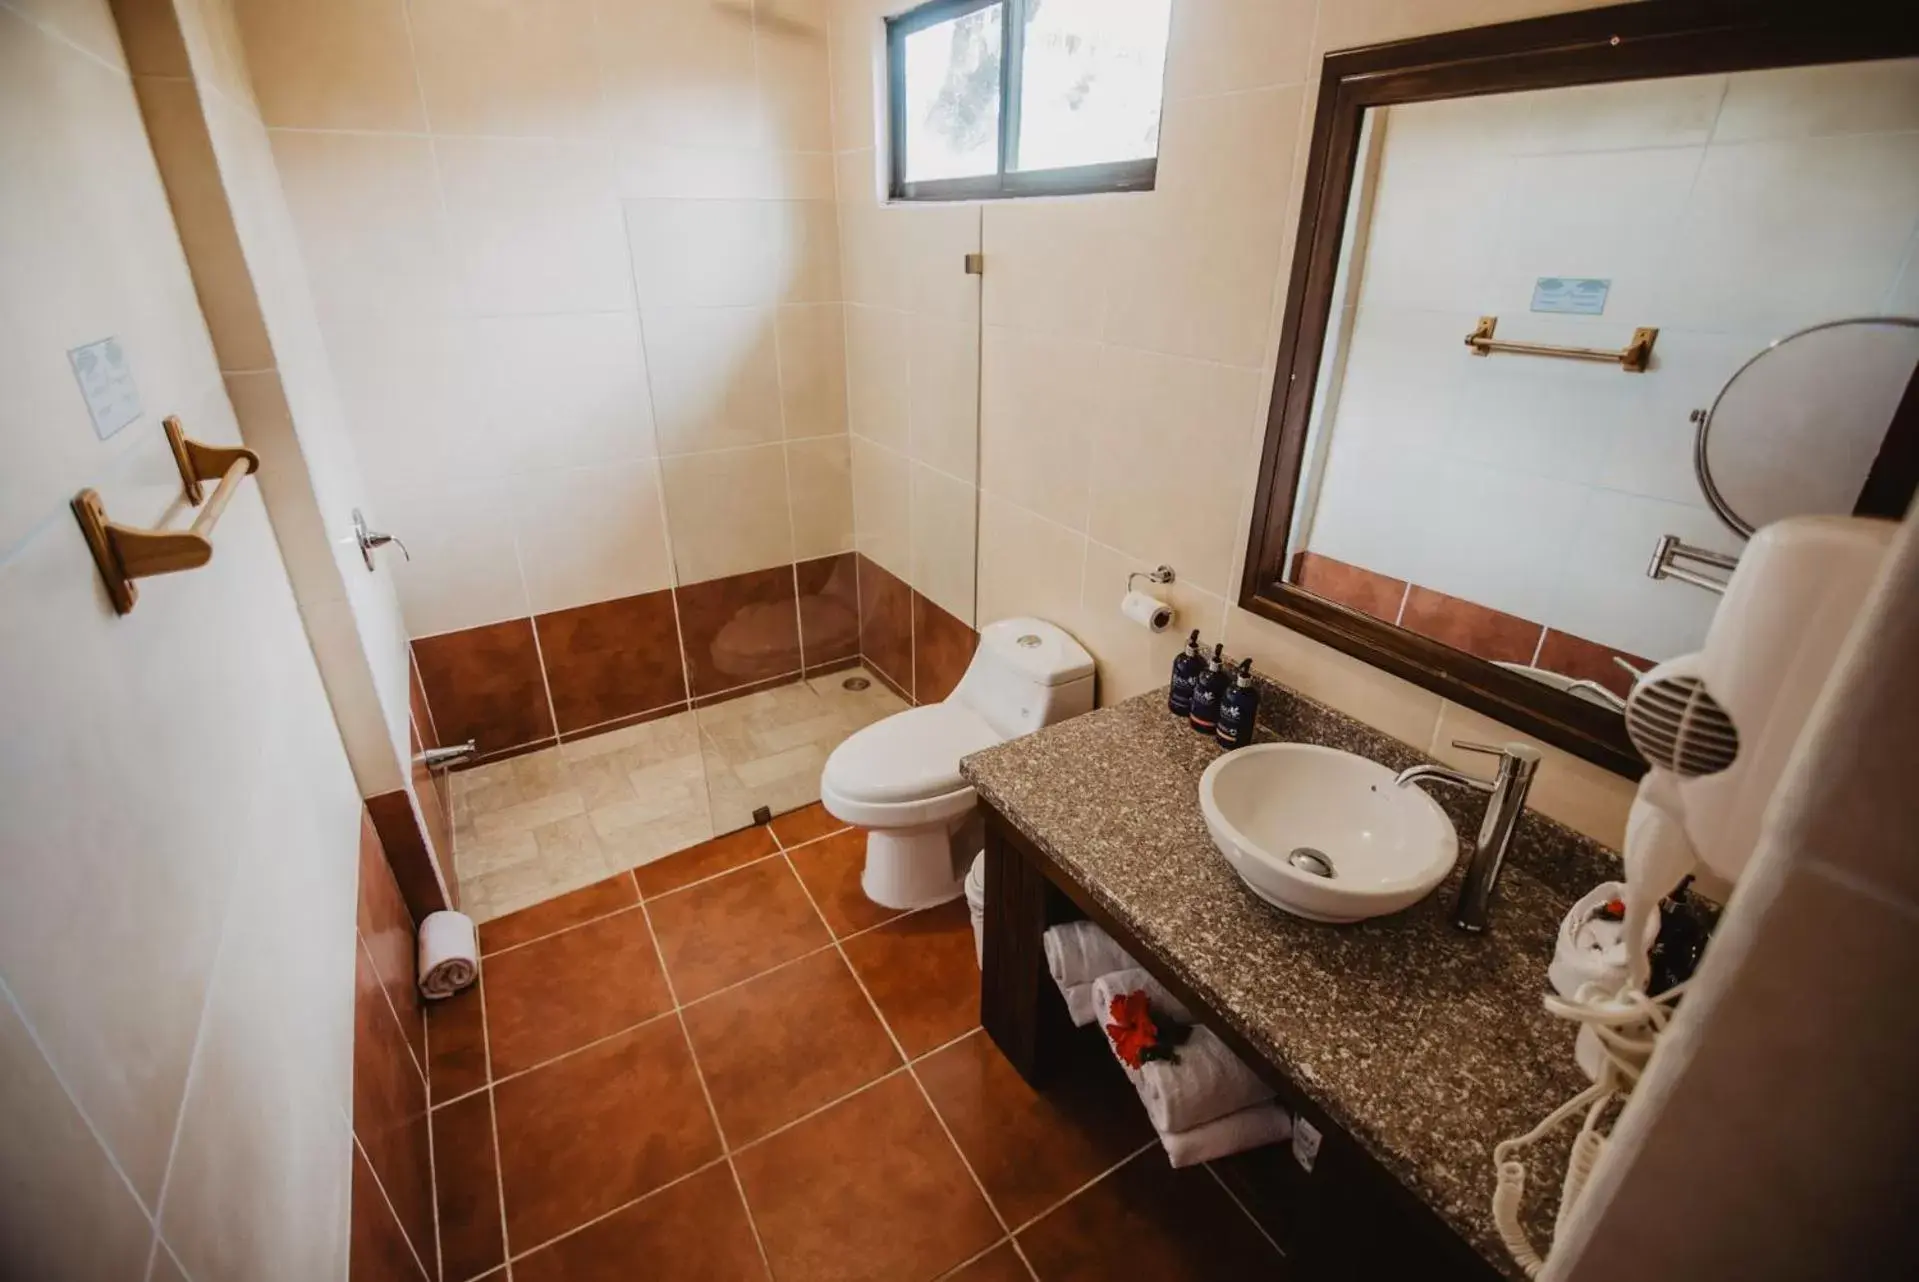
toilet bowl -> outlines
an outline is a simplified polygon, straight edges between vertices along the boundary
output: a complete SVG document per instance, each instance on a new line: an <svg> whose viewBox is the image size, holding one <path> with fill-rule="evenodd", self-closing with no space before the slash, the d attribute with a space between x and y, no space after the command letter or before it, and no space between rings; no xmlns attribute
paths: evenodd
<svg viewBox="0 0 1919 1282"><path fill-rule="evenodd" d="M1076 640L1055 625L1035 618L1012 618L987 625L961 683L945 701L902 711L860 730L841 743L828 758L822 774L821 801L833 816L868 831L862 887L868 898L891 909L915 909L950 900L962 893L964 875L978 847L974 791L959 775L960 758L1093 708L1094 660Z"/></svg>

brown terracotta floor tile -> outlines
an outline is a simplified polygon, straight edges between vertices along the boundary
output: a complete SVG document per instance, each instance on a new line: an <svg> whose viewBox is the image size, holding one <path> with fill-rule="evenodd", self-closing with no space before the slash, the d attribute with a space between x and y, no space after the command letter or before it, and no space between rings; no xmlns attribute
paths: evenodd
<svg viewBox="0 0 1919 1282"><path fill-rule="evenodd" d="M789 849L846 828L846 824L829 813L820 802L815 802L801 808L775 817L769 824L781 845Z"/></svg>
<svg viewBox="0 0 1919 1282"><path fill-rule="evenodd" d="M1010 1243L1004 1243L950 1276L946 1282L1031 1282L1031 1275Z"/></svg>
<svg viewBox="0 0 1919 1282"><path fill-rule="evenodd" d="M830 937L785 859L769 859L650 902L648 908L674 989L683 1004L829 943Z"/></svg>
<svg viewBox="0 0 1919 1282"><path fill-rule="evenodd" d="M443 1276L451 1282L472 1278L504 1262L497 1167L494 1146L491 1102L488 1093L476 1093L433 1112L433 1142Z"/></svg>
<svg viewBox="0 0 1919 1282"><path fill-rule="evenodd" d="M634 869L639 889L645 898L650 899L774 853L779 846L766 826L758 825L712 839Z"/></svg>
<svg viewBox="0 0 1919 1282"><path fill-rule="evenodd" d="M664 1017L496 1086L494 1090L509 1247L521 1252L607 1212L712 1160L722 1152L678 1020Z"/></svg>
<svg viewBox="0 0 1919 1282"><path fill-rule="evenodd" d="M684 1009L688 1034L729 1144L737 1146L759 1137L902 1066L899 1053L838 952L827 949Z"/></svg>
<svg viewBox="0 0 1919 1282"><path fill-rule="evenodd" d="M1153 1278L1157 1282L1215 1282L1222 1278L1280 1277L1284 1262L1206 1170L1196 1167L1174 1171L1156 1148L1136 1158L1017 1236L1020 1244L1043 1282L1108 1282L1117 1277Z"/></svg>
<svg viewBox="0 0 1919 1282"><path fill-rule="evenodd" d="M350 1227L350 1276L353 1282L426 1282L426 1278L363 1155L356 1150L352 1160Z"/></svg>
<svg viewBox="0 0 1919 1282"><path fill-rule="evenodd" d="M935 1277L987 1247L1002 1231L909 1075L901 1073L735 1156L735 1163L775 1276L782 1282L894 1282L898 1279Z"/></svg>
<svg viewBox="0 0 1919 1282"><path fill-rule="evenodd" d="M411 1243L422 1260L431 1260L433 1235L431 1165L426 1086L365 949L356 946L355 1028L353 1049L352 1126Z"/></svg>
<svg viewBox="0 0 1919 1282"><path fill-rule="evenodd" d="M1072 1041L1072 1061L1061 1067L1044 1094L1027 1085L982 1030L928 1058L915 1068L935 1107L1004 1218L1015 1227L1032 1219L1152 1139L1154 1134L1134 1090L1105 1048L1103 1036L1085 1030Z"/></svg>
<svg viewBox="0 0 1919 1282"><path fill-rule="evenodd" d="M919 1056L979 1026L980 975L966 902L961 899L907 915L846 941L844 947L849 960L909 1056Z"/></svg>
<svg viewBox="0 0 1919 1282"><path fill-rule="evenodd" d="M630 874L623 872L607 879L481 924L478 932L482 953L497 952L609 914L638 903L638 896Z"/></svg>
<svg viewBox="0 0 1919 1282"><path fill-rule="evenodd" d="M487 1015L493 1070L497 1079L518 1072L671 1009L672 1004L644 914L635 908L487 958Z"/></svg>
<svg viewBox="0 0 1919 1282"><path fill-rule="evenodd" d="M636 1279L658 1279L679 1282L759 1282L767 1275L731 1173L724 1164L717 1164L514 1263L515 1282L632 1282Z"/></svg>
<svg viewBox="0 0 1919 1282"><path fill-rule="evenodd" d="M482 991L483 977L474 986L450 997L425 1004L429 1034L429 1083L434 1102L451 1100L485 1085L488 1081Z"/></svg>
<svg viewBox="0 0 1919 1282"><path fill-rule="evenodd" d="M866 833L859 829L849 829L791 851L789 858L835 935L842 937L900 916L900 911L879 905L867 897L860 884L865 860Z"/></svg>

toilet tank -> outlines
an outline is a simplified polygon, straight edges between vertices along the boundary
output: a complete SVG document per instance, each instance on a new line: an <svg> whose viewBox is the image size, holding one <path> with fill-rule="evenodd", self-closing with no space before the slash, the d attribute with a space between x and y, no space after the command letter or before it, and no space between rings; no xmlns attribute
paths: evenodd
<svg viewBox="0 0 1919 1282"><path fill-rule="evenodd" d="M981 630L979 643L969 667L951 697L973 709L1005 740L1091 710L1094 703L1094 659L1074 638L1058 626L1037 618L1017 617L991 623Z"/></svg>

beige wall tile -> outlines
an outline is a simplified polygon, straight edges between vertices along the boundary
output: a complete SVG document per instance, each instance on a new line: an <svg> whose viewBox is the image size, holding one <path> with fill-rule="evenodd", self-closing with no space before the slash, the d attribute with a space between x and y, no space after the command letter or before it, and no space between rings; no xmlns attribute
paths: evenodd
<svg viewBox="0 0 1919 1282"><path fill-rule="evenodd" d="M650 145L722 149L753 149L764 144L763 121L755 90L753 27L734 12L701 0L651 0L644 4L595 0L602 94L611 132Z"/></svg>
<svg viewBox="0 0 1919 1282"><path fill-rule="evenodd" d="M1166 104L1156 191L1128 202L1122 210L1128 253L1117 260L1108 296L1104 332L1108 341L1131 347L1250 366L1261 363L1287 222L1284 212L1303 91L1295 86Z"/></svg>
<svg viewBox="0 0 1919 1282"><path fill-rule="evenodd" d="M903 264L905 223L898 210L883 208L879 202L875 153L869 150L843 153L836 158L835 175L842 258L842 294L845 301L903 309L908 305L908 284Z"/></svg>
<svg viewBox="0 0 1919 1282"><path fill-rule="evenodd" d="M840 151L871 149L880 144L879 93L883 80L883 6L871 0L840 0L834 6L829 30L834 149Z"/></svg>
<svg viewBox="0 0 1919 1282"><path fill-rule="evenodd" d="M530 474L515 482L514 527L531 609L539 613L658 590L674 582L667 548L658 464L650 459L581 469Z"/></svg>
<svg viewBox="0 0 1919 1282"><path fill-rule="evenodd" d="M262 115L267 125L304 128L420 131L425 128L402 0L343 0L315 5L306 0L233 0Z"/></svg>
<svg viewBox="0 0 1919 1282"><path fill-rule="evenodd" d="M367 518L377 528L392 532L407 542L412 558L396 564L392 571L409 635L423 637L531 614L514 535L513 497L519 482L503 480L455 481L401 475L393 478L375 477L378 499Z"/></svg>
<svg viewBox="0 0 1919 1282"><path fill-rule="evenodd" d="M264 369L274 360L251 273L242 251L195 84L185 80L144 77L135 82L140 105L182 245L191 266L194 287L222 368L238 370Z"/></svg>
<svg viewBox="0 0 1919 1282"><path fill-rule="evenodd" d="M592 136L602 131L601 103L595 63L596 34L592 0L408 0L414 55L428 117L435 133L570 137Z"/></svg>
<svg viewBox="0 0 1919 1282"><path fill-rule="evenodd" d="M775 309L768 307L649 307L643 314L647 360L661 453L670 455L771 443L782 439L780 366Z"/></svg>
<svg viewBox="0 0 1919 1282"><path fill-rule="evenodd" d="M851 440L852 472L857 550L899 578L910 581L912 528L911 505L911 464L905 456L856 434Z"/></svg>
<svg viewBox="0 0 1919 1282"><path fill-rule="evenodd" d="M364 317L332 324L327 339L327 351L346 424L370 478L382 486L429 482L453 471L465 476L497 475L497 458L491 450L476 450L473 443L485 440L481 380L487 373L476 358L474 324L457 320L388 321Z"/></svg>
<svg viewBox="0 0 1919 1282"><path fill-rule="evenodd" d="M610 141L615 157L619 194L626 199L671 199L834 200L834 159L830 154L748 150L734 151L643 144L617 137Z"/></svg>
<svg viewBox="0 0 1919 1282"><path fill-rule="evenodd" d="M1341 0L1323 3L1312 47L1315 58L1324 51L1339 50L1461 28L1593 7L1592 0Z"/></svg>
<svg viewBox="0 0 1919 1282"><path fill-rule="evenodd" d="M977 320L958 321L916 313L909 324L908 412L910 457L969 483L978 476L979 426L980 333Z"/></svg>
<svg viewBox="0 0 1919 1282"><path fill-rule="evenodd" d="M845 318L843 308L836 303L780 307L776 322L783 429L788 440L847 433Z"/></svg>
<svg viewBox="0 0 1919 1282"><path fill-rule="evenodd" d="M668 458L662 461L678 582L691 583L789 563L794 559L784 448L778 444Z"/></svg>
<svg viewBox="0 0 1919 1282"><path fill-rule="evenodd" d="M13 6L21 13L111 66L124 69L127 63L112 11L104 0L18 0Z"/></svg>
<svg viewBox="0 0 1919 1282"><path fill-rule="evenodd" d="M955 617L971 625L974 621L978 490L972 485L916 462L911 467L911 509L912 551L910 584Z"/></svg>
<svg viewBox="0 0 1919 1282"><path fill-rule="evenodd" d="M1315 0L1183 0L1173 6L1164 91L1169 99L1239 91L1304 81L1318 6Z"/></svg>
<svg viewBox="0 0 1919 1282"><path fill-rule="evenodd" d="M237 109L257 119L262 115L252 87L252 75L234 0L172 0L197 80L214 88Z"/></svg>
<svg viewBox="0 0 1919 1282"><path fill-rule="evenodd" d="M981 624L1027 614L1063 624L1078 612L1087 553L1086 537L987 494L981 498L979 542L979 619Z"/></svg>
<svg viewBox="0 0 1919 1282"><path fill-rule="evenodd" d="M1108 348L1101 359L1102 409L1088 465L1092 475L1089 532L1095 540L1138 556L1147 566L1166 562L1196 586L1224 594L1228 569L1241 531L1240 500L1248 482L1235 465L1245 457L1253 428L1258 375L1255 371ZM1185 488L1194 477L1202 478L1197 489Z"/></svg>
<svg viewBox="0 0 1919 1282"><path fill-rule="evenodd" d="M967 274L964 264L966 254L980 251L982 206L974 203L891 205L881 211L881 218L897 223L892 251L906 291L901 304L915 313L933 315L957 322L978 324L982 277Z"/></svg>
<svg viewBox="0 0 1919 1282"><path fill-rule="evenodd" d="M468 303L480 314L568 311L621 310L633 306L633 292L618 202L614 199L610 160L602 144L558 141L460 138L436 140L435 147L456 247L462 258Z"/></svg>
<svg viewBox="0 0 1919 1282"><path fill-rule="evenodd" d="M984 331L981 380L980 461L983 490L1070 528L1084 532L1088 522L1095 436L1104 395L1100 384L1101 347L1084 339L1044 337L989 326Z"/></svg>
<svg viewBox="0 0 1919 1282"><path fill-rule="evenodd" d="M24 1278L138 1277L145 1270L152 1230L143 1209L34 1043L4 987L0 987L0 1118L4 1118L9 1139L0 1149L0 1174L9 1192L0 1214L0 1242L4 1242L9 1269Z"/></svg>
<svg viewBox="0 0 1919 1282"><path fill-rule="evenodd" d="M987 324L1084 339L1100 335L1108 290L1120 257L1129 251L1121 235L1126 228L1127 211L1152 197L1119 196L994 202L982 208L982 247L989 268L981 287L983 315Z"/></svg>
<svg viewBox="0 0 1919 1282"><path fill-rule="evenodd" d="M828 32L830 0L774 0L758 9L754 40L759 91L764 115L763 142L772 149L788 151L829 152L833 150Z"/></svg>
<svg viewBox="0 0 1919 1282"><path fill-rule="evenodd" d="M781 300L786 261L782 240L782 203L756 200L647 200L626 202L634 279L642 306L735 306L768 305Z"/></svg>
<svg viewBox="0 0 1919 1282"><path fill-rule="evenodd" d="M509 474L646 459L657 454L639 320L632 312L488 318L474 323L477 375L483 391L481 413L484 429L465 433L465 447L492 450L498 468Z"/></svg>
<svg viewBox="0 0 1919 1282"><path fill-rule="evenodd" d="M788 485L794 532L795 560L805 560L851 550L855 547L851 465L851 440L845 434L786 443Z"/></svg>
<svg viewBox="0 0 1919 1282"><path fill-rule="evenodd" d="M1443 705L1426 751L1437 759L1477 775L1489 776L1496 759L1453 747L1455 739L1496 746L1512 740L1530 743L1544 755L1528 796L1527 805L1617 850L1622 847L1626 817L1637 788L1637 783L1532 738L1479 713L1448 702Z"/></svg>
<svg viewBox="0 0 1919 1282"><path fill-rule="evenodd" d="M296 430L278 373L272 369L226 376L227 395L245 443L260 456L261 469L254 478L272 515L273 529L289 578L304 601L344 600L324 522L306 474Z"/></svg>
<svg viewBox="0 0 1919 1282"><path fill-rule="evenodd" d="M1225 637L1228 653L1236 657L1252 657L1256 671L1422 750L1430 742L1442 701L1439 696L1237 607L1229 608Z"/></svg>
<svg viewBox="0 0 1919 1282"><path fill-rule="evenodd" d="M843 296L836 208L823 200L771 202L778 218L777 234L781 255L777 302L793 304L839 301Z"/></svg>
<svg viewBox="0 0 1919 1282"><path fill-rule="evenodd" d="M858 305L846 306L846 329L849 426L851 432L904 454L909 445L908 373L910 328L909 318L899 313Z"/></svg>
<svg viewBox="0 0 1919 1282"><path fill-rule="evenodd" d="M423 137L272 130L270 134L273 153L316 300L332 321L371 313L386 318L445 318L461 309L457 264L452 253L436 175L432 143Z"/></svg>

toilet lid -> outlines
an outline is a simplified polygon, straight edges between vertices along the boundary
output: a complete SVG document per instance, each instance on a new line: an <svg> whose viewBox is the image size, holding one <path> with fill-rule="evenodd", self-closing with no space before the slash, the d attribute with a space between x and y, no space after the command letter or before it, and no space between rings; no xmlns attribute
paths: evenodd
<svg viewBox="0 0 1919 1282"><path fill-rule="evenodd" d="M985 721L962 703L945 702L911 709L887 717L854 733L835 749L825 765L823 779L827 787L848 799L873 803L894 803L922 800L954 792L966 786L958 771L960 758L1002 741Z"/></svg>

